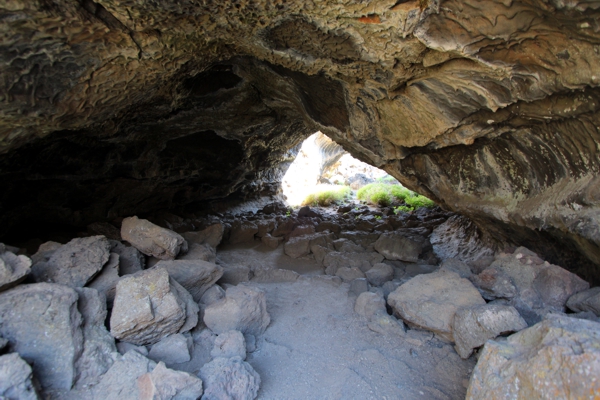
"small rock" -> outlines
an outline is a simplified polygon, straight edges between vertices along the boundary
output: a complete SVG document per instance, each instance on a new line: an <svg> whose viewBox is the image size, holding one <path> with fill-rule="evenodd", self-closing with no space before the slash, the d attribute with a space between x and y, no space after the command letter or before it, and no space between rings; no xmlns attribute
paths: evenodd
<svg viewBox="0 0 600 400"><path fill-rule="evenodd" d="M506 340L490 340L485 344L472 375L466 396L466 400L493 399L594 399L600 391L600 348L600 332L598 323L555 315L529 328L512 335Z"/></svg>
<svg viewBox="0 0 600 400"><path fill-rule="evenodd" d="M261 242L267 246L273 249L278 248L279 244L283 242L284 238L282 237L274 237L267 233L261 238Z"/></svg>
<svg viewBox="0 0 600 400"><path fill-rule="evenodd" d="M190 232L183 233L182 235L189 244L193 243L202 244L207 244L214 248L216 248L221 242L223 237L224 231L224 225L220 222L211 225L200 231Z"/></svg>
<svg viewBox="0 0 600 400"><path fill-rule="evenodd" d="M11 288L17 285L23 281L31 271L32 260L22 254L18 256L8 251L0 252L0 292Z"/></svg>
<svg viewBox="0 0 600 400"><path fill-rule="evenodd" d="M415 241L395 232L389 232L387 233L383 233L375 243L374 248L387 259L392 260L399 260L409 262L416 262L422 250L422 244Z"/></svg>
<svg viewBox="0 0 600 400"><path fill-rule="evenodd" d="M152 269L161 268L165 268L170 276L182 286L191 294L194 301L198 302L206 290L217 282L223 276L223 268L215 264L200 260L172 260L170 261L162 261L156 264Z"/></svg>
<svg viewBox="0 0 600 400"><path fill-rule="evenodd" d="M359 296L361 293L366 292L369 290L369 286L368 282L366 278L359 278L355 279L350 282L350 286L349 293L351 293L357 296Z"/></svg>
<svg viewBox="0 0 600 400"><path fill-rule="evenodd" d="M285 254L293 258L298 258L302 256L308 255L310 252L310 246L309 248L310 240L308 237L303 236L291 237L288 242L286 242L284 246L284 250Z"/></svg>
<svg viewBox="0 0 600 400"><path fill-rule="evenodd" d="M403 322L391 316L386 313L380 312L376 312L371 318L368 324L368 328L373 331L379 333L383 335L396 336L405 336L405 327Z"/></svg>
<svg viewBox="0 0 600 400"><path fill-rule="evenodd" d="M221 357L225 358L238 357L245 361L246 357L246 344L244 336L241 332L234 330L219 334L215 340L211 355L214 358Z"/></svg>
<svg viewBox="0 0 600 400"><path fill-rule="evenodd" d="M119 276L120 266L120 256L115 253L110 253L109 260L98 275L87 284L87 287L93 288L102 293L105 297L109 308L112 308L116 291L116 285L120 278Z"/></svg>
<svg viewBox="0 0 600 400"><path fill-rule="evenodd" d="M237 220L239 221L234 221L231 227L231 231L230 236L228 241L230 244L234 244L246 242L250 242L254 240L254 236L258 231L258 227L253 223L245 221L241 221Z"/></svg>
<svg viewBox="0 0 600 400"><path fill-rule="evenodd" d="M201 303L205 305L210 305L224 298L225 296L225 290L218 285L213 285L205 291L200 300L200 304Z"/></svg>
<svg viewBox="0 0 600 400"><path fill-rule="evenodd" d="M359 295L355 303L355 307L354 308L355 312L364 317L370 319L374 315L378 313L386 314L386 306L385 301L382 295L377 293L369 292L364 292Z"/></svg>
<svg viewBox="0 0 600 400"><path fill-rule="evenodd" d="M600 316L600 287L595 287L590 289L579 292L571 296L568 300L566 304L568 308L576 312L580 312L587 311L593 312L596 316Z"/></svg>
<svg viewBox="0 0 600 400"><path fill-rule="evenodd" d="M384 297L387 301L389 294L393 292L400 286L400 282L394 281L388 281L383 284L381 288L382 288L384 295Z"/></svg>
<svg viewBox="0 0 600 400"><path fill-rule="evenodd" d="M365 278L365 275L359 268L355 267L350 268L348 267L342 267L337 270L335 275L339 277L345 282L350 282L356 279L363 278Z"/></svg>
<svg viewBox="0 0 600 400"><path fill-rule="evenodd" d="M217 358L202 367L199 375L205 386L204 399L239 399L250 400L256 398L260 385L260 377L249 364L238 357L232 358Z"/></svg>
<svg viewBox="0 0 600 400"><path fill-rule="evenodd" d="M144 269L145 265L145 257L141 252L134 247L125 245L119 241L114 240L110 240L111 248L111 252L115 253L119 255L119 274L122 276L136 273Z"/></svg>
<svg viewBox="0 0 600 400"><path fill-rule="evenodd" d="M20 357L18 353L12 353L6 355L0 356L0 398L10 400L36 400L39 398L35 388L32 382L32 368Z"/></svg>
<svg viewBox="0 0 600 400"><path fill-rule="evenodd" d="M151 371L156 367L156 363L148 359L136 351L130 351L118 359L107 372L101 378L100 382L92 388L93 398L97 399L139 400L141 395L138 384L138 378Z"/></svg>
<svg viewBox="0 0 600 400"><path fill-rule="evenodd" d="M305 207L301 207L298 211L298 217L301 218L305 217L310 218L319 218L322 216L321 215L313 210L311 210L309 206L303 206Z"/></svg>
<svg viewBox="0 0 600 400"><path fill-rule="evenodd" d="M199 399L203 392L203 383L198 377L182 371L175 371L167 368L163 362L159 362L152 372L144 374L137 379L137 383L139 390L139 400L164 400L173 399L184 400Z"/></svg>
<svg viewBox="0 0 600 400"><path fill-rule="evenodd" d="M232 330L238 330L245 334L249 333L254 335L258 335L262 334L270 323L270 317L267 311L265 293L261 289L240 285L226 289L226 298L208 306L205 310L204 319L206 326L214 332L220 334Z"/></svg>
<svg viewBox="0 0 600 400"><path fill-rule="evenodd" d="M74 239L57 249L52 255L47 262L41 261L32 266L31 272L35 281L40 282L56 283L73 287L82 287L101 271L102 267L108 262L110 254L110 245L107 239L103 236L92 236L94 237L78 238Z"/></svg>
<svg viewBox="0 0 600 400"><path fill-rule="evenodd" d="M148 354L148 358L156 362L163 362L167 365L170 365L182 363L190 361L190 355L192 343L183 334L175 334L165 337L155 344L153 345Z"/></svg>
<svg viewBox="0 0 600 400"><path fill-rule="evenodd" d="M386 264L382 263L377 263L370 269L365 273L367 279L370 284L374 286L381 286L386 282L392 280L394 276L394 269L390 266Z"/></svg>
<svg viewBox="0 0 600 400"><path fill-rule="evenodd" d="M343 253L362 253L366 251L362 246L358 245L351 241L346 239L341 239L337 242L342 241L342 242L338 250L338 247L336 247L337 250Z"/></svg>
<svg viewBox="0 0 600 400"><path fill-rule="evenodd" d="M480 291L483 297L488 300L492 300L498 298L510 299L518 295L518 291L509 276L496 268L487 268L479 274L472 276L471 280Z"/></svg>
<svg viewBox="0 0 600 400"><path fill-rule="evenodd" d="M143 253L149 256L153 256L162 260L172 260L181 252L185 253L188 249L188 244L182 236L170 230L158 226L145 219L138 219L137 215L123 220L121 228L121 234L122 238Z"/></svg>
<svg viewBox="0 0 600 400"><path fill-rule="evenodd" d="M450 258L443 261L440 267L440 270L446 270L458 273L461 278L470 278L473 274L470 267L465 263L459 260L454 258Z"/></svg>
<svg viewBox="0 0 600 400"><path fill-rule="evenodd" d="M521 330L527 328L527 324L514 307L509 306L485 304L483 305L459 309L454 316L453 325L453 336L457 353L464 359L468 358L474 349L481 346L489 339L493 339L500 335Z"/></svg>

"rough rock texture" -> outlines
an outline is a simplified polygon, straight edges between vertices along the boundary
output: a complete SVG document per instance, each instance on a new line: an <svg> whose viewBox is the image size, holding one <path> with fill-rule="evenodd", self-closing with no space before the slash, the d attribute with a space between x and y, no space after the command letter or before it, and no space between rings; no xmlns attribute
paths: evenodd
<svg viewBox="0 0 600 400"><path fill-rule="evenodd" d="M116 286L120 278L120 255L111 252L110 255L109 260L102 269L100 273L93 278L86 286L96 289L103 294L107 302L108 306L112 308L116 291Z"/></svg>
<svg viewBox="0 0 600 400"><path fill-rule="evenodd" d="M210 400L229 399L252 400L256 398L260 385L261 380L259 376L253 368L239 357L225 358L220 357L204 365L201 369L199 375L204 383L205 389L203 399Z"/></svg>
<svg viewBox="0 0 600 400"><path fill-rule="evenodd" d="M213 349L211 351L211 356L214 358L221 357L226 358L239 357L244 361L246 358L246 344L244 336L240 331L233 330L219 334L215 340Z"/></svg>
<svg viewBox="0 0 600 400"><path fill-rule="evenodd" d="M385 282L393 280L394 274L394 269L390 265L382 263L377 263L372 268L365 272L366 277L368 281L371 285L378 286L382 286Z"/></svg>
<svg viewBox="0 0 600 400"><path fill-rule="evenodd" d="M119 255L119 272L121 276L135 273L141 271L145 266L145 257L141 252L134 247L125 245L119 241L111 240L113 241L109 241L111 245L111 252L115 253Z"/></svg>
<svg viewBox="0 0 600 400"><path fill-rule="evenodd" d="M152 269L161 268L165 268L168 272L169 276L175 280L191 294L194 301L199 302L204 292L223 276L223 268L215 264L200 260L174 260L172 261L162 261L156 264Z"/></svg>
<svg viewBox="0 0 600 400"><path fill-rule="evenodd" d="M514 398L543 399L575 398L594 399L600 391L600 332L598 323L561 316L553 316L532 327L512 335L505 341L488 341L480 356L471 378L466 398L470 400L491 398L504 399ZM560 367L556 368L559 361Z"/></svg>
<svg viewBox="0 0 600 400"><path fill-rule="evenodd" d="M471 354L473 349L481 346L489 339L493 339L502 334L513 332L517 332L523 329L527 328L527 324L514 307L494 304L486 304L478 306L459 309L455 314L452 325L453 332L453 336L456 346L457 353L463 358L468 358Z"/></svg>
<svg viewBox="0 0 600 400"><path fill-rule="evenodd" d="M167 365L177 364L186 362L190 360L191 344L185 336L181 334L174 334L166 337L157 343L153 345L148 354L148 357L154 361L159 362L163 362Z"/></svg>
<svg viewBox="0 0 600 400"><path fill-rule="evenodd" d="M551 254L550 262L567 265L590 278L596 276L600 259L598 212L600 117L598 8L595 2L492 1L482 8L475 0L409 2L305 1L234 3L217 1L193 2L56 1L51 4L18 0L1 11L4 24L1 76L0 175L2 183L0 228L5 232L28 229L22 220L85 226L89 223L163 208L180 209L211 201L216 205L277 193L281 173L300 140L319 129L360 159L382 168L409 187L469 216L494 240L524 241L537 252ZM579 252L593 263L586 265Z"/></svg>
<svg viewBox="0 0 600 400"><path fill-rule="evenodd" d="M162 260L172 260L178 255L181 250L184 254L188 249L188 245L181 235L167 229L158 226L145 219L140 219L136 216L123 219L121 227L121 233L122 239L128 242L144 254L155 257Z"/></svg>
<svg viewBox="0 0 600 400"><path fill-rule="evenodd" d="M107 239L103 236L93 236L84 238L77 238L58 248L50 257L48 261L42 261L35 263L32 267L31 272L36 282L43 282L56 283L74 287L82 287L101 271L103 266L108 262L110 254L110 245Z"/></svg>
<svg viewBox="0 0 600 400"><path fill-rule="evenodd" d="M568 299L566 306L570 309L576 312L590 311L596 314L596 316L600 316L600 287L595 287L575 294Z"/></svg>
<svg viewBox="0 0 600 400"><path fill-rule="evenodd" d="M373 247L388 260L398 260L410 262L416 262L422 250L422 244L410 239L401 234L395 233L386 233L381 235Z"/></svg>
<svg viewBox="0 0 600 400"><path fill-rule="evenodd" d="M17 285L25 279L31 270L32 260L22 254L18 256L8 251L3 251L0 247L0 291L6 290Z"/></svg>
<svg viewBox="0 0 600 400"><path fill-rule="evenodd" d="M140 395L139 400L186 400L199 399L203 392L203 386L202 382L198 377L182 371L178 371L167 369L164 363L159 362L152 372L147 373L139 377L137 381Z"/></svg>
<svg viewBox="0 0 600 400"><path fill-rule="evenodd" d="M3 399L34 400L38 400L38 395L32 381L32 368L20 357L18 353L13 353L0 356L0 395Z"/></svg>
<svg viewBox="0 0 600 400"><path fill-rule="evenodd" d="M207 227L200 231L183 233L182 235L187 242L191 245L191 243L208 244L215 248L220 244L223 236L224 231L224 227L222 223L216 223Z"/></svg>
<svg viewBox="0 0 600 400"><path fill-rule="evenodd" d="M484 257L493 255L494 251L483 243L480 231L472 221L459 215L454 215L433 230L430 240L432 244L435 255L443 260L450 259L456 259L467 263L475 261Z"/></svg>
<svg viewBox="0 0 600 400"><path fill-rule="evenodd" d="M386 303L382 295L377 293L369 292L363 292L358 296L356 300L354 309L356 313L368 319L369 319L377 313L386 314L386 309L385 307Z"/></svg>
<svg viewBox="0 0 600 400"><path fill-rule="evenodd" d="M156 367L156 363L148 359L136 351L130 350L123 356L118 359L101 379L99 383L92 388L93 398L101 399L140 400L140 388L138 385L138 378L151 371Z"/></svg>
<svg viewBox="0 0 600 400"><path fill-rule="evenodd" d="M387 301L394 311L394 315L419 328L429 330L435 333L441 338L448 341L453 341L452 328L452 322L455 314L460 308L485 304L485 300L481 296L477 290L469 281L450 271L440 271L433 273L420 275L411 279L389 295Z"/></svg>

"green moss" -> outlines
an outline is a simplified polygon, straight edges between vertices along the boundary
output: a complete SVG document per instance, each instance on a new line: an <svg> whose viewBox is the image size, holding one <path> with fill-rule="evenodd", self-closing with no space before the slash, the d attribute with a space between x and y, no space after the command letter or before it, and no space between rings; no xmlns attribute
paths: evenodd
<svg viewBox="0 0 600 400"><path fill-rule="evenodd" d="M328 187L321 188L314 192L306 196L301 205L324 206L328 206L335 202L339 202L343 201L348 198L351 194L351 189L347 186L326 186Z"/></svg>
<svg viewBox="0 0 600 400"><path fill-rule="evenodd" d="M372 183L358 190L357 194L357 198L375 205L386 206L396 202L404 202L406 210L402 209L401 211L411 211L423 207L432 208L436 205L433 201L421 195L419 195L402 186L382 183Z"/></svg>
<svg viewBox="0 0 600 400"><path fill-rule="evenodd" d="M422 195L416 195L411 197L407 197L405 200L406 204L416 209L423 207L430 208L436 207L436 203Z"/></svg>
<svg viewBox="0 0 600 400"><path fill-rule="evenodd" d="M394 213L396 214L400 214L398 213L403 212L405 213L410 212L414 210L412 207L406 206L399 206L394 208Z"/></svg>

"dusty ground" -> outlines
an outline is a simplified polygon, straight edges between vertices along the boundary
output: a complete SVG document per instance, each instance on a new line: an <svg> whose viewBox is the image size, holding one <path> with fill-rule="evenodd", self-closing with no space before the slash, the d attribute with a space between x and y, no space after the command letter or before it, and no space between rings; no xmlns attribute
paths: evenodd
<svg viewBox="0 0 600 400"><path fill-rule="evenodd" d="M272 323L257 343L257 351L248 355L248 361L260 374L262 381L259 399L462 399L465 395L469 377L475 363L473 359L461 361L451 345L440 342L425 331L409 330L405 337L381 335L368 329L367 321L353 311L355 296L348 294L348 284L336 285L320 275L320 268L311 258L293 259L283 254L282 246L273 251L256 242L237 246L223 246L218 249L218 258L224 262L262 263L263 267L291 269L304 275L295 283L249 283L265 290Z"/></svg>

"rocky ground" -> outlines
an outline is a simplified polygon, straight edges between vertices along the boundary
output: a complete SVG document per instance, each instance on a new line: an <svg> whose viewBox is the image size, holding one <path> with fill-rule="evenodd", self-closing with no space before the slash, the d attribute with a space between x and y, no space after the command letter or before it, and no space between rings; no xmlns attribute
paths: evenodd
<svg viewBox="0 0 600 400"><path fill-rule="evenodd" d="M165 213L147 220L133 217L122 220L119 228L109 224L92 224L88 232L65 243L45 242L31 255L25 249L3 245L0 249L0 395L8 398L213 399L368 399L592 398L600 389L600 325L600 291L575 275L522 247L494 251L483 244L468 219L436 209L395 214L391 208L377 209L351 203L335 209L289 209L275 202L256 212L184 218Z"/></svg>

